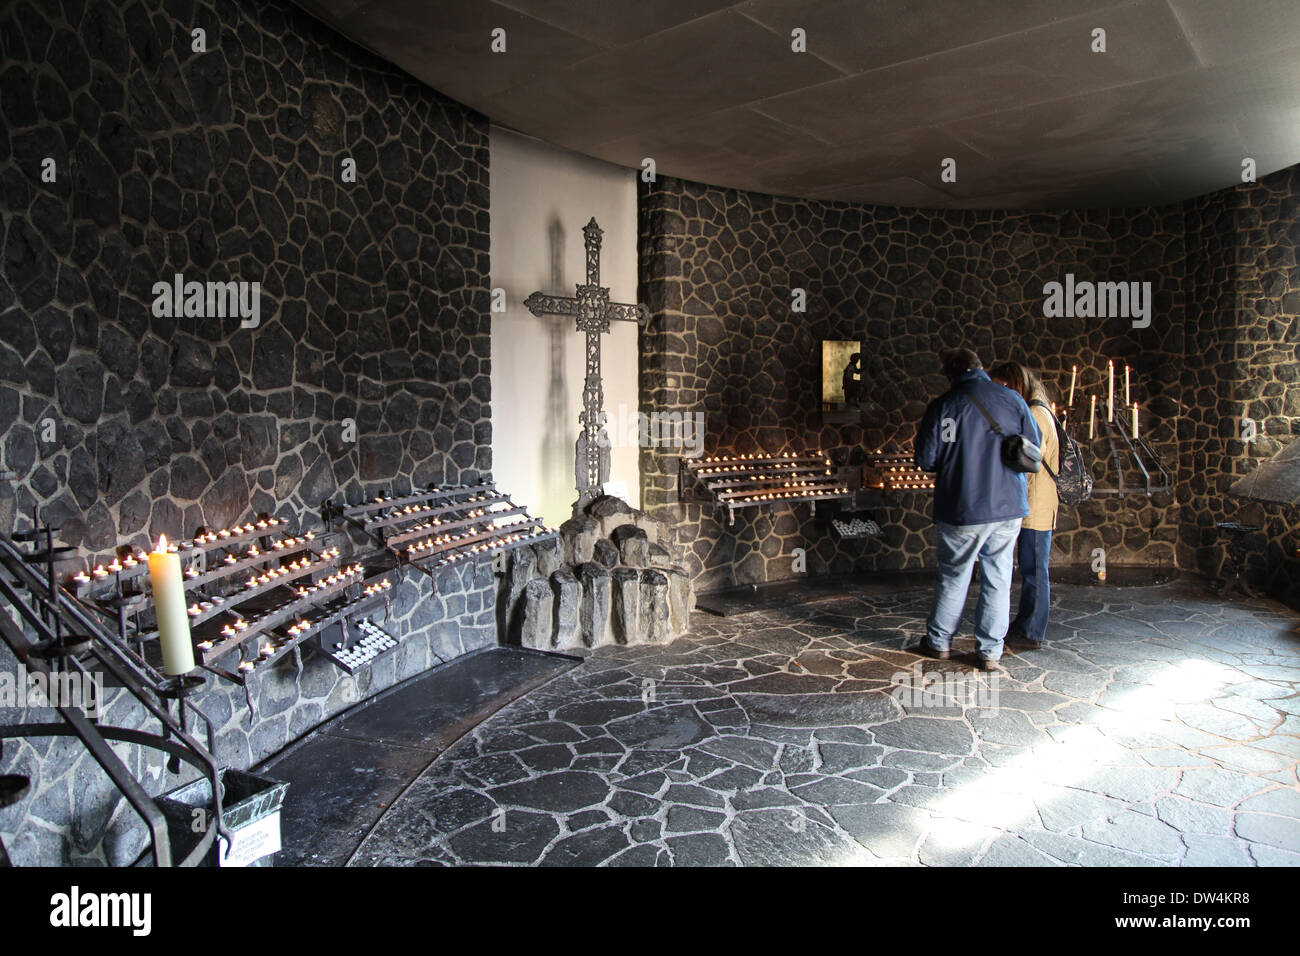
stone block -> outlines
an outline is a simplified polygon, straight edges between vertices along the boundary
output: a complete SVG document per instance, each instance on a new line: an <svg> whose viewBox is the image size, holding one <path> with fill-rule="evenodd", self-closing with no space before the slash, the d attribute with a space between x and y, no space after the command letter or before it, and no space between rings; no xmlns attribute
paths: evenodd
<svg viewBox="0 0 1300 956"><path fill-rule="evenodd" d="M585 515L578 515L560 525L561 538L563 543L565 563L575 566L592 561L595 544L599 536L599 523L594 519Z"/></svg>
<svg viewBox="0 0 1300 956"><path fill-rule="evenodd" d="M637 511L633 519L636 526L645 532L652 543L667 547L672 545L672 537L670 528L666 523L643 512Z"/></svg>
<svg viewBox="0 0 1300 956"><path fill-rule="evenodd" d="M664 570L669 586L669 605L671 636L675 638L689 631L689 615L693 605L693 591L690 574L685 568L676 566Z"/></svg>
<svg viewBox="0 0 1300 956"><path fill-rule="evenodd" d="M607 569L613 569L619 565L619 550L611 541L601 538L596 541L593 551L593 561Z"/></svg>
<svg viewBox="0 0 1300 956"><path fill-rule="evenodd" d="M653 569L645 569L640 572L640 601L638 619L642 642L661 643L671 640L672 634L670 623L669 586L668 577L661 571Z"/></svg>
<svg viewBox="0 0 1300 956"><path fill-rule="evenodd" d="M624 566L634 568L643 568L649 566L649 541L645 531L632 524L627 524L616 528L611 536L612 542L618 547L621 561Z"/></svg>
<svg viewBox="0 0 1300 956"><path fill-rule="evenodd" d="M649 566L660 568L668 568L673 566L675 562L673 556L667 548L651 541L648 547Z"/></svg>
<svg viewBox="0 0 1300 956"><path fill-rule="evenodd" d="M639 573L636 569L618 568L610 573L612 598L611 605L611 619L614 642L621 644L631 644L640 642L639 612L640 608L639 581Z"/></svg>
<svg viewBox="0 0 1300 956"><path fill-rule="evenodd" d="M546 580L535 579L528 582L523 591L518 615L519 623L519 642L521 646L539 649L549 649L554 646L553 642L554 626L553 613L554 601L551 586Z"/></svg>
<svg viewBox="0 0 1300 956"><path fill-rule="evenodd" d="M582 644L589 648L611 643L610 626L612 593L610 572L602 565L590 562L579 565L576 569L582 592L580 611L580 631Z"/></svg>
<svg viewBox="0 0 1300 956"><path fill-rule="evenodd" d="M510 553L509 567L499 593L497 613L499 633L504 634L516 635L520 624L519 619L520 608L519 601L527 584L536 577L537 558L532 549L528 547L521 547Z"/></svg>
<svg viewBox="0 0 1300 956"><path fill-rule="evenodd" d="M582 588L575 574L566 567L562 567L550 576L554 605L553 646L561 648L580 646L581 641L579 621Z"/></svg>
<svg viewBox="0 0 1300 956"><path fill-rule="evenodd" d="M563 544L559 537L555 537L530 546L536 557L536 570L539 577L548 578L564 564L564 551Z"/></svg>

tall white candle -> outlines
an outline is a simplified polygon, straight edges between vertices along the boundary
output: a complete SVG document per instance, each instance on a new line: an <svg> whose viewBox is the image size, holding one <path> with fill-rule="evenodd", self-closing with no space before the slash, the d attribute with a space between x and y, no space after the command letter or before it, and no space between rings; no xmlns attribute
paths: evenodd
<svg viewBox="0 0 1300 956"><path fill-rule="evenodd" d="M1096 402L1096 396L1091 394L1090 399L1089 440L1095 438Z"/></svg>
<svg viewBox="0 0 1300 956"><path fill-rule="evenodd" d="M1107 422L1113 421L1114 413L1114 369L1113 360L1108 360L1108 393Z"/></svg>
<svg viewBox="0 0 1300 956"><path fill-rule="evenodd" d="M149 566L165 674L169 676L183 675L194 669L195 665L183 584L183 577L179 554L169 552L165 536L160 536L157 549L149 555Z"/></svg>
<svg viewBox="0 0 1300 956"><path fill-rule="evenodd" d="M1132 404L1132 438L1136 440L1139 436L1139 416L1138 403L1134 402Z"/></svg>
<svg viewBox="0 0 1300 956"><path fill-rule="evenodd" d="M1130 392L1130 368L1126 363L1125 370L1124 399L1124 404L1127 405L1131 403Z"/></svg>
<svg viewBox="0 0 1300 956"><path fill-rule="evenodd" d="M1072 367L1072 373L1070 386L1069 397L1067 405L1072 408L1077 378L1077 364Z"/></svg>

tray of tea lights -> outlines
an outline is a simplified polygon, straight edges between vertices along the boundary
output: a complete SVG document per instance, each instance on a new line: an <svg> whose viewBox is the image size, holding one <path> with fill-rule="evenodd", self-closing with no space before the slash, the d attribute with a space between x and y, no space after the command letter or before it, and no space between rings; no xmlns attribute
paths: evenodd
<svg viewBox="0 0 1300 956"><path fill-rule="evenodd" d="M853 497L858 474L856 469L835 467L830 458L818 453L801 455L775 455L753 454L681 460L682 474L680 478L682 489L700 486L716 511L727 510L729 524L734 524L737 510L767 506L772 512L777 504L809 503L814 513L819 502L841 500Z"/></svg>
<svg viewBox="0 0 1300 956"><path fill-rule="evenodd" d="M316 639L315 648L341 669L351 675L399 647L402 641L382 627L371 617L362 617L349 624L342 621L321 630Z"/></svg>
<svg viewBox="0 0 1300 956"><path fill-rule="evenodd" d="M935 486L935 473L924 471L916 466L912 455L905 453L879 453L867 456L864 468L864 484L868 487L890 492L914 492L923 493L933 491Z"/></svg>
<svg viewBox="0 0 1300 956"><path fill-rule="evenodd" d="M166 544L169 551L180 555L191 632L199 665L240 684L251 674L274 663L331 624L350 616L365 613L389 598L394 568L342 562L339 548L313 532L290 534L286 520L264 517L244 525L218 530L203 530L191 540ZM73 575L71 583L78 595L117 617L123 642L135 645L141 658L158 643L149 592L148 555L144 552L124 552L110 562Z"/></svg>
<svg viewBox="0 0 1300 956"><path fill-rule="evenodd" d="M543 541L558 536L558 529L547 527L489 482L448 488L431 488L398 496L381 496L359 505L326 507L326 519L341 518L362 531L391 553L399 564L409 564L433 577L447 567Z"/></svg>

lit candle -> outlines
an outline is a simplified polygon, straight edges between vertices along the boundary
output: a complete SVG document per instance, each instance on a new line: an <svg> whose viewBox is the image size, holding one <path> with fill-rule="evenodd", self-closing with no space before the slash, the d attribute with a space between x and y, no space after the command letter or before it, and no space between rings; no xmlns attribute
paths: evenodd
<svg viewBox="0 0 1300 956"><path fill-rule="evenodd" d="M1113 360L1108 360L1108 393L1107 422L1113 421L1114 405L1114 369Z"/></svg>
<svg viewBox="0 0 1300 956"><path fill-rule="evenodd" d="M1096 395L1090 395L1089 440L1095 439L1096 401Z"/></svg>
<svg viewBox="0 0 1300 956"><path fill-rule="evenodd" d="M1075 388L1077 380L1077 364L1072 367L1072 374L1070 386L1068 405L1072 407L1073 403Z"/></svg>
<svg viewBox="0 0 1300 956"><path fill-rule="evenodd" d="M1138 403L1134 402L1132 405L1132 438L1136 440L1139 436L1139 418Z"/></svg>
<svg viewBox="0 0 1300 956"><path fill-rule="evenodd" d="M1124 401L1125 405L1130 404L1130 368L1126 363L1125 370Z"/></svg>
<svg viewBox="0 0 1300 956"><path fill-rule="evenodd" d="M185 674L194 669L193 647L190 635L179 554L169 551L165 536L160 536L157 549L150 556L148 560L165 675L174 676Z"/></svg>

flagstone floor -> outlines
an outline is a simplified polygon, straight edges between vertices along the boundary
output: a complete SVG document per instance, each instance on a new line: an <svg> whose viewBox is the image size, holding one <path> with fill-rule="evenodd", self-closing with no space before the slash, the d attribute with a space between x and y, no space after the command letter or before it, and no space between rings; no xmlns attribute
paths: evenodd
<svg viewBox="0 0 1300 956"><path fill-rule="evenodd" d="M976 675L965 661L924 661L905 649L919 638L931 592L912 581L859 586L808 603L721 618L696 613L690 635L665 646L615 647L589 652L585 662L499 711L443 754L388 808L351 858L354 865L472 864L559 865L1300 865L1300 614L1264 601L1222 603L1192 581L1123 590L1064 585L1057 587L1048 646L1007 656L1004 676ZM972 647L968 631L956 649Z"/></svg>

